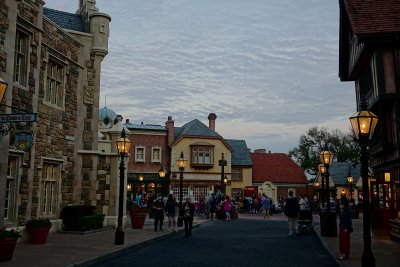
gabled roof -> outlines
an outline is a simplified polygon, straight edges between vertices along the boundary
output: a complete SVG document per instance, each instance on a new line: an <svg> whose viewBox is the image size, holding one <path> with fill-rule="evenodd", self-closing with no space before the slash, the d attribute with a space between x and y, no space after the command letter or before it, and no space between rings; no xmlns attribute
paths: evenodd
<svg viewBox="0 0 400 267"><path fill-rule="evenodd" d="M231 157L231 165L234 166L252 166L253 164L248 147L247 146L245 140L238 140L226 139L226 142L232 147L233 151Z"/></svg>
<svg viewBox="0 0 400 267"><path fill-rule="evenodd" d="M303 169L298 165L287 155L283 153L251 153L251 157L253 164L253 183L262 183L268 181L275 183L295 183L304 184L308 182Z"/></svg>
<svg viewBox="0 0 400 267"><path fill-rule="evenodd" d="M180 127L174 127L174 143L178 142L181 138L186 137L210 138L220 139L232 152L232 149L228 143L226 142L224 138L197 119L195 119Z"/></svg>
<svg viewBox="0 0 400 267"><path fill-rule="evenodd" d="M356 184L360 177L360 168L359 164L353 165L353 163L345 162L333 162L329 168L329 174L335 185L345 185L347 184L347 180L349 169L350 167L350 173L352 177L353 175L353 183Z"/></svg>
<svg viewBox="0 0 400 267"><path fill-rule="evenodd" d="M351 26L353 33L357 36L378 36L387 34L400 33L400 0L343 0Z"/></svg>
<svg viewBox="0 0 400 267"><path fill-rule="evenodd" d="M43 9L44 15L56 24L62 28L80 32L87 32L85 25L81 16L77 14L70 13L63 11L56 10L44 7Z"/></svg>
<svg viewBox="0 0 400 267"><path fill-rule="evenodd" d="M194 136L215 137L221 137L219 134L212 130L200 121L198 119L194 119L181 127L175 127L174 130L175 139L177 139L181 136L183 135L188 136Z"/></svg>

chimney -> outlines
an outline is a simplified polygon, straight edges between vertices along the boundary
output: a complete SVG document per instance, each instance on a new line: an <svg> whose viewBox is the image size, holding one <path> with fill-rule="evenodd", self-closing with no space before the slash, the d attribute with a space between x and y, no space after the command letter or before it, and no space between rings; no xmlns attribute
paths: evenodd
<svg viewBox="0 0 400 267"><path fill-rule="evenodd" d="M218 116L214 113L210 113L208 117L209 123L209 128L214 131L215 131L215 121L217 117Z"/></svg>
<svg viewBox="0 0 400 267"><path fill-rule="evenodd" d="M130 124L129 119L126 119L125 124L129 124L129 122Z"/></svg>
<svg viewBox="0 0 400 267"><path fill-rule="evenodd" d="M165 123L165 125L167 129L168 146L169 145L171 145L174 141L174 120L172 120L172 116L168 116L168 120Z"/></svg>
<svg viewBox="0 0 400 267"><path fill-rule="evenodd" d="M266 149L257 149L253 151L255 152L253 153L264 153L265 154L266 153Z"/></svg>

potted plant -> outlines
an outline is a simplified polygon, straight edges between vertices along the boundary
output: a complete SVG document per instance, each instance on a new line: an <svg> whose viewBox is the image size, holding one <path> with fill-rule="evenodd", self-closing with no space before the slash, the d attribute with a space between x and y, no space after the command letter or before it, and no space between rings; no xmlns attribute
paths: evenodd
<svg viewBox="0 0 400 267"><path fill-rule="evenodd" d="M21 233L17 230L13 229L8 230L5 226L0 228L0 252L1 250L0 257L0 262L10 261L12 259L16 244L18 240L18 239L22 237Z"/></svg>
<svg viewBox="0 0 400 267"><path fill-rule="evenodd" d="M146 198L142 195L139 201L134 201L130 199L128 199L127 207L129 211L132 227L134 229L143 229L145 220L146 216L147 218L148 208Z"/></svg>
<svg viewBox="0 0 400 267"><path fill-rule="evenodd" d="M26 226L27 229L30 233L31 239L31 243L34 244L43 244L47 243L47 240L49 232L52 226L51 220L47 219L37 218L39 219L31 219L27 221Z"/></svg>

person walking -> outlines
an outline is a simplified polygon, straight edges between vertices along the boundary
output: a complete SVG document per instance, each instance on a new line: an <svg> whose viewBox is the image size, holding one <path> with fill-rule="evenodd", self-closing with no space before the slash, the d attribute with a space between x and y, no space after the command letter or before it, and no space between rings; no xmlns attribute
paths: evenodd
<svg viewBox="0 0 400 267"><path fill-rule="evenodd" d="M191 236L195 208L193 203L191 202L191 198L187 196L186 201L183 207L183 215L185 231L185 237Z"/></svg>
<svg viewBox="0 0 400 267"><path fill-rule="evenodd" d="M153 203L154 221L154 228L156 232L159 224L159 230L162 231L163 231L162 225L163 227L164 213L164 207L163 203L162 194L160 193L157 194L157 198Z"/></svg>
<svg viewBox="0 0 400 267"><path fill-rule="evenodd" d="M170 194L168 197L166 204L166 211L168 219L168 231L171 231L176 232L176 208L177 204L176 199L173 194Z"/></svg>
<svg viewBox="0 0 400 267"><path fill-rule="evenodd" d="M349 206L349 202L348 202L347 198L343 197L340 200L339 226L339 249L341 254L338 259L341 260L346 259L349 257L350 247L350 234L353 230L352 221L352 212Z"/></svg>
<svg viewBox="0 0 400 267"><path fill-rule="evenodd" d="M231 210L231 202L229 196L226 196L225 200L222 203L223 210L225 211L226 219L227 220L231 220L230 214Z"/></svg>
<svg viewBox="0 0 400 267"><path fill-rule="evenodd" d="M289 231L289 236L295 236L297 233L297 226L298 214L300 210L300 206L298 201L296 197L295 198L294 193L293 191L289 191L288 196L285 200L285 207L284 214L288 217Z"/></svg>
<svg viewBox="0 0 400 267"><path fill-rule="evenodd" d="M213 220L215 219L216 209L217 205L217 201L215 197L214 193L212 193L210 198L209 201L209 209L210 219Z"/></svg>
<svg viewBox="0 0 400 267"><path fill-rule="evenodd" d="M264 198L262 202L263 210L262 212L264 219L270 218L270 213L271 203L270 198L265 195L264 194Z"/></svg>

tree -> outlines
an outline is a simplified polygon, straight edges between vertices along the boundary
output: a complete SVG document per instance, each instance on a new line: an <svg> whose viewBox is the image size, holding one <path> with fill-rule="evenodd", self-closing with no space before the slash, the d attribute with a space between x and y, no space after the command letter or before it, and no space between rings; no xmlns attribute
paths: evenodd
<svg viewBox="0 0 400 267"><path fill-rule="evenodd" d="M352 131L348 133L344 133L337 129L332 130L331 132L326 128L323 127L319 128L315 126L310 128L306 133L300 136L299 141L299 145L288 152L288 155L294 160L310 175L316 175L318 171L318 166L320 162L319 154L324 148L326 142L330 151L334 153L335 159L339 162L347 162L345 161L358 162L359 147L353 139L353 135Z"/></svg>

